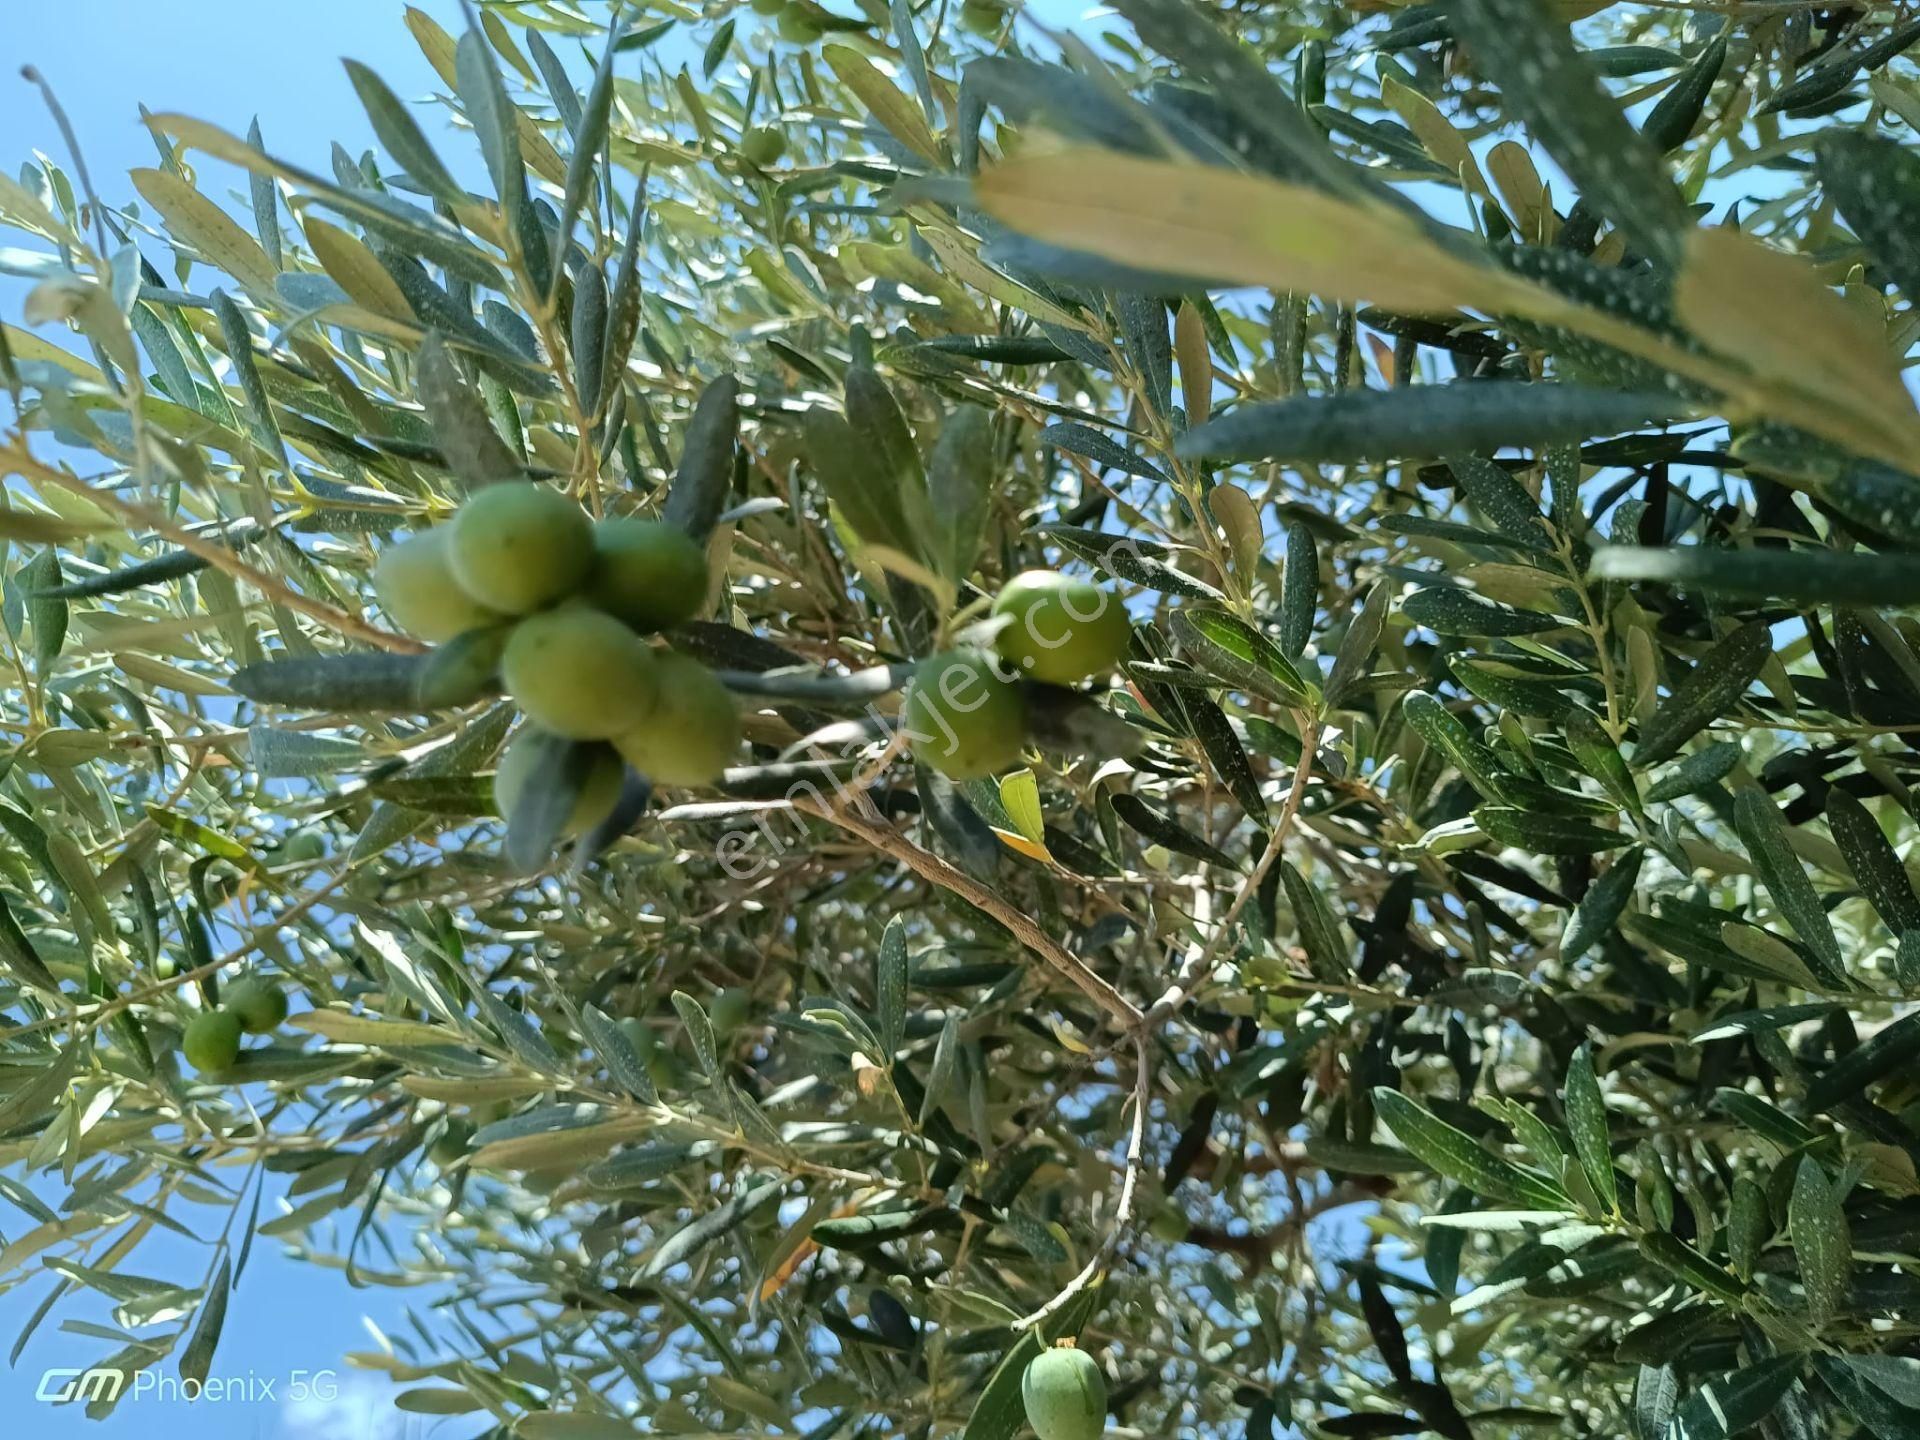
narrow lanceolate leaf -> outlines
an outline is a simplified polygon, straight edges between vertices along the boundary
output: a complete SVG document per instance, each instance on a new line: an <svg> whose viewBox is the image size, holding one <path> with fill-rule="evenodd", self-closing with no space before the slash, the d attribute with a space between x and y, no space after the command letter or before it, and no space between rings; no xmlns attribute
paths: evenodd
<svg viewBox="0 0 1920 1440"><path fill-rule="evenodd" d="M1561 951L1563 960L1571 965L1611 932L1632 901L1644 852L1636 848L1618 859L1600 880L1591 887L1570 918L1563 934Z"/></svg>
<svg viewBox="0 0 1920 1440"><path fill-rule="evenodd" d="M179 1371L182 1382L191 1381L202 1387L206 1382L224 1325L232 1276L232 1258L225 1254L205 1295L194 1330L179 1360Z"/></svg>
<svg viewBox="0 0 1920 1440"><path fill-rule="evenodd" d="M493 426L484 403L461 376L440 334L429 333L418 354L418 382L420 398L450 472L459 480L475 486L525 478L525 470Z"/></svg>
<svg viewBox="0 0 1920 1440"><path fill-rule="evenodd" d="M1895 606L1920 604L1920 567L1908 555L1816 550L1728 550L1694 546L1675 548L1615 546L1597 550L1589 571L1594 578L1655 581L1708 594L1838 605Z"/></svg>
<svg viewBox="0 0 1920 1440"><path fill-rule="evenodd" d="M606 1068L610 1078L636 1100L648 1105L657 1103L657 1092L644 1061L617 1024L594 1006L586 1005L581 1009L582 1030L590 1047Z"/></svg>
<svg viewBox="0 0 1920 1440"><path fill-rule="evenodd" d="M1873 257L1911 301L1920 296L1920 153L1890 138L1852 127L1836 127L1821 132L1814 146L1816 172L1825 193Z"/></svg>
<svg viewBox="0 0 1920 1440"><path fill-rule="evenodd" d="M1141 834L1150 842L1171 851L1231 869L1236 862L1205 840L1151 807L1131 793L1115 794L1112 802L1115 813L1129 826Z"/></svg>
<svg viewBox="0 0 1920 1440"><path fill-rule="evenodd" d="M1920 929L1920 902L1905 868L1880 825L1865 805L1837 785L1828 790L1826 813L1829 830L1863 895L1896 937Z"/></svg>
<svg viewBox="0 0 1920 1440"><path fill-rule="evenodd" d="M1772 1413L1792 1387L1803 1364L1802 1356L1789 1355L1759 1361L1737 1371L1715 1378L1690 1396L1678 1409L1667 1434L1670 1440L1724 1440L1749 1433Z"/></svg>
<svg viewBox="0 0 1920 1440"><path fill-rule="evenodd" d="M930 132L919 110L870 59L848 46L828 45L821 54L842 84L855 94L879 123L898 141L922 160L937 167L944 162L941 148Z"/></svg>
<svg viewBox="0 0 1920 1440"><path fill-rule="evenodd" d="M1310 883L1291 861L1280 861L1281 876L1302 948L1306 954L1310 968L1316 978L1336 983L1345 983L1351 975L1350 949L1342 935L1338 921L1320 888Z"/></svg>
<svg viewBox="0 0 1920 1440"><path fill-rule="evenodd" d="M1796 1169L1788 1206L1788 1231L1793 1244L1799 1277L1807 1296L1811 1317L1815 1324L1822 1324L1844 1306L1852 1268L1851 1235L1841 1198L1818 1161L1809 1155L1802 1155Z"/></svg>
<svg viewBox="0 0 1920 1440"><path fill-rule="evenodd" d="M1630 844L1633 837L1620 831L1604 829L1577 818L1503 806L1480 806L1472 813L1475 822L1483 832L1499 843L1539 854L1562 855L1594 854Z"/></svg>
<svg viewBox="0 0 1920 1440"><path fill-rule="evenodd" d="M1690 218L1658 152L1627 120L1578 50L1565 22L1555 11L1532 0L1451 0L1448 8L1479 69L1498 83L1506 110L1527 127L1565 171L1585 199L1626 232L1640 251L1671 263Z"/></svg>
<svg viewBox="0 0 1920 1440"><path fill-rule="evenodd" d="M1469 505L1492 522L1500 533L1517 543L1535 548L1547 548L1549 539L1539 504L1506 468L1482 456L1470 454L1447 454L1446 462Z"/></svg>
<svg viewBox="0 0 1920 1440"><path fill-rule="evenodd" d="M1402 701L1402 712L1407 722L1426 743L1441 750L1482 794L1494 799L1499 794L1497 775L1501 767L1493 752L1470 734L1464 724L1435 697L1426 691L1412 691Z"/></svg>
<svg viewBox="0 0 1920 1440"><path fill-rule="evenodd" d="M1773 652L1770 630L1764 621L1754 620L1733 631L1712 648L1679 683L1640 730L1634 756L1635 765L1643 767L1671 758L1688 739L1717 719L1726 717L1758 675Z"/></svg>
<svg viewBox="0 0 1920 1440"><path fill-rule="evenodd" d="M1329 462L1396 459L1588 439L1629 430L1682 413L1672 395L1629 392L1555 383L1500 383L1467 381L1448 385L1419 385L1386 390L1357 390L1326 397L1305 397L1240 408L1188 431L1175 445L1181 457L1232 460L1265 459Z"/></svg>
<svg viewBox="0 0 1920 1440"><path fill-rule="evenodd" d="M379 710L409 712L418 709L418 682L426 657L375 652L269 660L242 667L229 680L233 691L260 704L325 711Z"/></svg>
<svg viewBox="0 0 1920 1440"><path fill-rule="evenodd" d="M609 34L574 131L572 151L568 158L563 191L563 201L557 230L559 249L564 254L571 242L575 223L592 185L601 148L606 139L614 90L614 67L617 51L618 29ZM557 264L553 268L555 283L563 268Z"/></svg>
<svg viewBox="0 0 1920 1440"><path fill-rule="evenodd" d="M710 382L703 390L685 430L681 460L664 508L664 518L698 540L706 540L725 507L733 475L739 423L738 401L739 383L733 375L723 375Z"/></svg>
<svg viewBox="0 0 1920 1440"><path fill-rule="evenodd" d="M256 440L285 467L287 461L286 450L254 358L250 331L238 307L224 290L215 288L211 298L233 370L245 398L248 415Z"/></svg>
<svg viewBox="0 0 1920 1440"><path fill-rule="evenodd" d="M171 233L187 242L214 266L232 277L253 294L271 295L277 270L260 245L218 206L170 170L136 169L129 175L139 194L163 216Z"/></svg>
<svg viewBox="0 0 1920 1440"><path fill-rule="evenodd" d="M879 1035L885 1054L878 1058L889 1065L903 1044L909 967L904 918L897 916L890 920L882 936L876 962L876 1015Z"/></svg>
<svg viewBox="0 0 1920 1440"><path fill-rule="evenodd" d="M60 993L60 984L48 969L14 917L4 896L0 894L0 966L16 981L55 996Z"/></svg>
<svg viewBox="0 0 1920 1440"><path fill-rule="evenodd" d="M522 157L518 112L509 99L493 56L479 30L469 30L458 40L456 54L457 91L478 136L501 208L510 228L518 229L520 213L526 208L526 180Z"/></svg>
<svg viewBox="0 0 1920 1440"><path fill-rule="evenodd" d="M1318 550L1311 529L1296 520L1288 525L1277 641L1285 655L1296 659L1303 654L1310 640L1319 601L1320 577Z"/></svg>
<svg viewBox="0 0 1920 1440"><path fill-rule="evenodd" d="M1133 475L1163 483L1167 483L1167 476L1151 461L1127 449L1089 426L1073 422L1062 422L1047 427L1041 434L1041 439L1057 448L1092 459L1099 464Z"/></svg>
<svg viewBox="0 0 1920 1440"><path fill-rule="evenodd" d="M1724 29L1708 42L1687 69L1661 97L1642 124L1641 132L1653 149L1662 153L1674 150L1689 139L1703 114L1714 84L1725 62L1727 51L1727 37Z"/></svg>
<svg viewBox="0 0 1920 1440"><path fill-rule="evenodd" d="M1734 814L1736 829L1773 904L1828 973L1826 978L1845 988L1846 967L1828 915L1793 848L1780 813L1771 798L1759 787L1748 787L1736 797Z"/></svg>
<svg viewBox="0 0 1920 1440"><path fill-rule="evenodd" d="M697 999L683 991L675 990L670 998L684 1025L702 1072L711 1079L718 1073L718 1060L715 1035L710 1019Z"/></svg>
<svg viewBox="0 0 1920 1440"><path fill-rule="evenodd" d="M1843 1055L1808 1086L1806 1102L1814 1110L1825 1110L1852 1098L1874 1083L1898 1071L1911 1069L1920 1055L1920 1011L1911 1011L1889 1024L1852 1050Z"/></svg>
<svg viewBox="0 0 1920 1440"><path fill-rule="evenodd" d="M352 59L342 61L377 137L390 154L404 167L409 177L434 196L454 206L466 202L467 194L446 168L404 104L374 71Z"/></svg>
<svg viewBox="0 0 1920 1440"><path fill-rule="evenodd" d="M1468 637L1506 637L1533 634L1560 627L1565 622L1552 615L1519 609L1458 586L1429 586L1409 594L1401 605L1403 615L1440 635Z"/></svg>
<svg viewBox="0 0 1920 1440"><path fill-rule="evenodd" d="M1604 1211L1612 1212L1618 1205L1606 1109L1594 1069L1590 1049L1583 1044L1569 1063L1565 1079L1563 1099L1567 1123L1578 1158L1592 1188Z"/></svg>
<svg viewBox="0 0 1920 1440"><path fill-rule="evenodd" d="M1224 610L1187 606L1174 612L1172 629L1198 666L1239 689L1288 705L1303 704L1310 692L1307 682L1274 642L1250 625Z"/></svg>
<svg viewBox="0 0 1920 1440"><path fill-rule="evenodd" d="M943 425L927 465L928 498L936 533L933 539L941 573L956 584L968 577L977 558L995 487L992 414L979 406L965 405L956 410Z"/></svg>
<svg viewBox="0 0 1920 1440"><path fill-rule="evenodd" d="M1398 1091L1381 1085L1372 1091L1375 1113L1407 1150L1443 1175L1485 1197L1547 1211L1564 1211L1569 1199L1556 1185L1489 1152L1469 1135L1443 1121Z"/></svg>
<svg viewBox="0 0 1920 1440"><path fill-rule="evenodd" d="M250 176L250 197L256 230L261 246L271 265L278 269L282 267L282 249L279 223L277 190L271 177L255 174ZM250 125L248 140L256 148L264 147L257 116ZM183 395L192 393L189 387L178 392Z"/></svg>
<svg viewBox="0 0 1920 1440"><path fill-rule="evenodd" d="M1566 723L1566 737L1569 748L1587 774L1597 780L1608 795L1630 811L1640 812L1642 805L1633 776L1617 748L1595 716L1583 709L1576 709Z"/></svg>

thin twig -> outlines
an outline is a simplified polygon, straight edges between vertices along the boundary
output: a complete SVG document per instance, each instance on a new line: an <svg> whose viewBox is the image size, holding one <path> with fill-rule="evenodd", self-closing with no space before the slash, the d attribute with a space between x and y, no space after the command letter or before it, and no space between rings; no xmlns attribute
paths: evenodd
<svg viewBox="0 0 1920 1440"><path fill-rule="evenodd" d="M981 883L913 843L888 825L861 818L825 801L798 798L794 807L832 822L882 852L901 861L926 880L962 898L1007 928L1021 944L1080 990L1125 1029L1132 1030L1140 1024L1143 1015L1133 1003L1045 932L1036 922Z"/></svg>
<svg viewBox="0 0 1920 1440"><path fill-rule="evenodd" d="M1143 1171L1151 1078L1148 1037L1144 1030L1136 1030L1133 1035L1137 1060L1136 1079L1132 1097L1134 1116L1124 1174L1114 1220L1103 1240L1081 1271L1057 1294L1038 1309L1012 1323L1014 1331L1030 1330L1056 1313L1097 1279L1131 1224L1140 1175Z"/></svg>
<svg viewBox="0 0 1920 1440"><path fill-rule="evenodd" d="M1192 952L1172 983L1144 1014L1143 1023L1149 1029L1171 1017L1205 978L1241 911L1258 892L1266 875L1279 856L1305 794L1319 740L1319 719L1308 717L1300 726L1301 754L1280 814L1264 851L1226 913L1205 943Z"/></svg>

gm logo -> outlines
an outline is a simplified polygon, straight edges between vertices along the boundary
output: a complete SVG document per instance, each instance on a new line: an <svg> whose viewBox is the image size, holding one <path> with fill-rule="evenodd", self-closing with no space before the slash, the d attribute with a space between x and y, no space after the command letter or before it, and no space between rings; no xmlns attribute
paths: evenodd
<svg viewBox="0 0 1920 1440"><path fill-rule="evenodd" d="M35 1393L35 1399L47 1403L64 1403L79 1400L113 1402L117 1400L125 1384L125 1372L119 1369L97 1368L84 1371L75 1369L53 1368L44 1372Z"/></svg>

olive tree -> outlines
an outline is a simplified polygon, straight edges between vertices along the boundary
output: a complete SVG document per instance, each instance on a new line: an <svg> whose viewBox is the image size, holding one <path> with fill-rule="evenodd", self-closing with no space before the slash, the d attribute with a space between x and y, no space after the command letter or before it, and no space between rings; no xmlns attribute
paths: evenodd
<svg viewBox="0 0 1920 1440"><path fill-rule="evenodd" d="M1920 422L1904 381L1920 288L1915 23L1878 10L1456 1L1385 9L1129 0L1060 34L979 1L709 6L482 4L461 37L405 13L445 92L415 104L351 64L378 149L298 156L169 110L148 114L158 163L122 178L43 158L0 180L1 264L35 282L0 351L7 391L0 885L0 1286L36 1296L29 1325L105 1302L101 1364L206 1377L251 1247L282 1245L361 1284L428 1286L416 1334L354 1362L390 1371L405 1410L488 1415L502 1437L749 1433L825 1436L1336 1435L1920 1435L1920 1038L1914 734L1920 730ZM1018 648L1035 606L1092 602L1067 662ZM150 1274L140 1243L161 1226L209 1241L205 1274Z"/></svg>

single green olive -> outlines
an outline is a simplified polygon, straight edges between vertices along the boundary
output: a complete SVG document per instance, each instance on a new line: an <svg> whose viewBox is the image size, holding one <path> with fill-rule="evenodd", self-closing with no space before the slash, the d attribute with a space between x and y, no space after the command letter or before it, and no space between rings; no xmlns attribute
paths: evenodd
<svg viewBox="0 0 1920 1440"><path fill-rule="evenodd" d="M965 0L960 10L959 19L961 26L971 33L987 38L997 37L1007 18L1007 12L997 4L983 3L979 0Z"/></svg>
<svg viewBox="0 0 1920 1440"><path fill-rule="evenodd" d="M271 1033L286 1020L289 1007L286 992L270 981L257 978L246 978L226 988L223 1005L236 1016L247 1033L258 1035Z"/></svg>
<svg viewBox="0 0 1920 1440"><path fill-rule="evenodd" d="M660 786L704 786L716 781L739 750L741 727L735 700L706 667L690 657L669 653L657 657L658 703L652 712L638 725L614 737L614 743L631 766Z"/></svg>
<svg viewBox="0 0 1920 1440"><path fill-rule="evenodd" d="M452 567L452 526L443 524L384 547L377 558L373 578L375 593L389 618L403 630L432 643L442 643L470 630L498 623L502 615L473 598L456 580Z"/></svg>
<svg viewBox="0 0 1920 1440"><path fill-rule="evenodd" d="M472 1123L455 1117L446 1121L443 1129L430 1148L429 1156L433 1163L444 1169L464 1158L469 1151L475 1128Z"/></svg>
<svg viewBox="0 0 1920 1440"><path fill-rule="evenodd" d="M595 742L565 742L532 726L522 726L499 759L493 785L496 808L509 822L538 766L545 746L572 743L581 744L585 768L571 811L560 833L568 838L594 828L612 812L619 800L625 767L611 747Z"/></svg>
<svg viewBox="0 0 1920 1440"><path fill-rule="evenodd" d="M586 591L589 602L639 630L653 631L667 628L698 615L705 602L709 579L705 550L679 527L635 516L600 521L593 529L594 569Z"/></svg>
<svg viewBox="0 0 1920 1440"><path fill-rule="evenodd" d="M727 987L715 996L708 1009L709 1018L718 1040L724 1045L751 1017L752 1001L750 992L743 987Z"/></svg>
<svg viewBox="0 0 1920 1440"><path fill-rule="evenodd" d="M454 578L473 600L499 613L521 615L550 606L578 591L588 580L593 563L592 524L584 511L567 496L537 483L505 482L484 487L465 502L451 523L451 567Z"/></svg>
<svg viewBox="0 0 1920 1440"><path fill-rule="evenodd" d="M600 739L619 734L645 721L654 711L660 695L654 656L644 640L614 617L581 604L530 617L516 626L502 654L501 675L507 693L536 724L554 734L573 739Z"/></svg>
<svg viewBox="0 0 1920 1440"><path fill-rule="evenodd" d="M743 156L754 165L763 168L771 167L782 158L787 148L787 140L783 131L772 125L760 125L747 130L741 140L740 149Z"/></svg>
<svg viewBox="0 0 1920 1440"><path fill-rule="evenodd" d="M1106 1382L1097 1362L1085 1352L1069 1345L1050 1348L1030 1362L1022 1378L1022 1398L1028 1422L1039 1440L1096 1440L1105 1430L1107 1406Z"/></svg>
<svg viewBox="0 0 1920 1440"><path fill-rule="evenodd" d="M931 656L918 665L904 697L901 719L913 752L918 759L954 779L980 778L1008 769L1019 759L1026 733L1025 705L1017 682L1001 673L990 656L978 650L962 649Z"/></svg>
<svg viewBox="0 0 1920 1440"><path fill-rule="evenodd" d="M243 1029L240 1018L229 1010L220 1008L197 1015L188 1025L183 1036L182 1051L189 1064L200 1073L217 1075L230 1069L238 1059Z"/></svg>
<svg viewBox="0 0 1920 1440"><path fill-rule="evenodd" d="M1131 626L1119 597L1089 581L1037 569L1010 579L993 602L991 615L1011 620L994 638L997 652L1024 675L1051 684L1069 684L1109 670L1127 651Z"/></svg>
<svg viewBox="0 0 1920 1440"><path fill-rule="evenodd" d="M652 1053L657 1042L653 1029L638 1017L626 1017L617 1022L617 1027L628 1042L637 1057L644 1062Z"/></svg>
<svg viewBox="0 0 1920 1440"><path fill-rule="evenodd" d="M280 855L283 863L309 863L323 859L329 853L325 832L315 828L307 827L292 832L285 837L280 848Z"/></svg>

